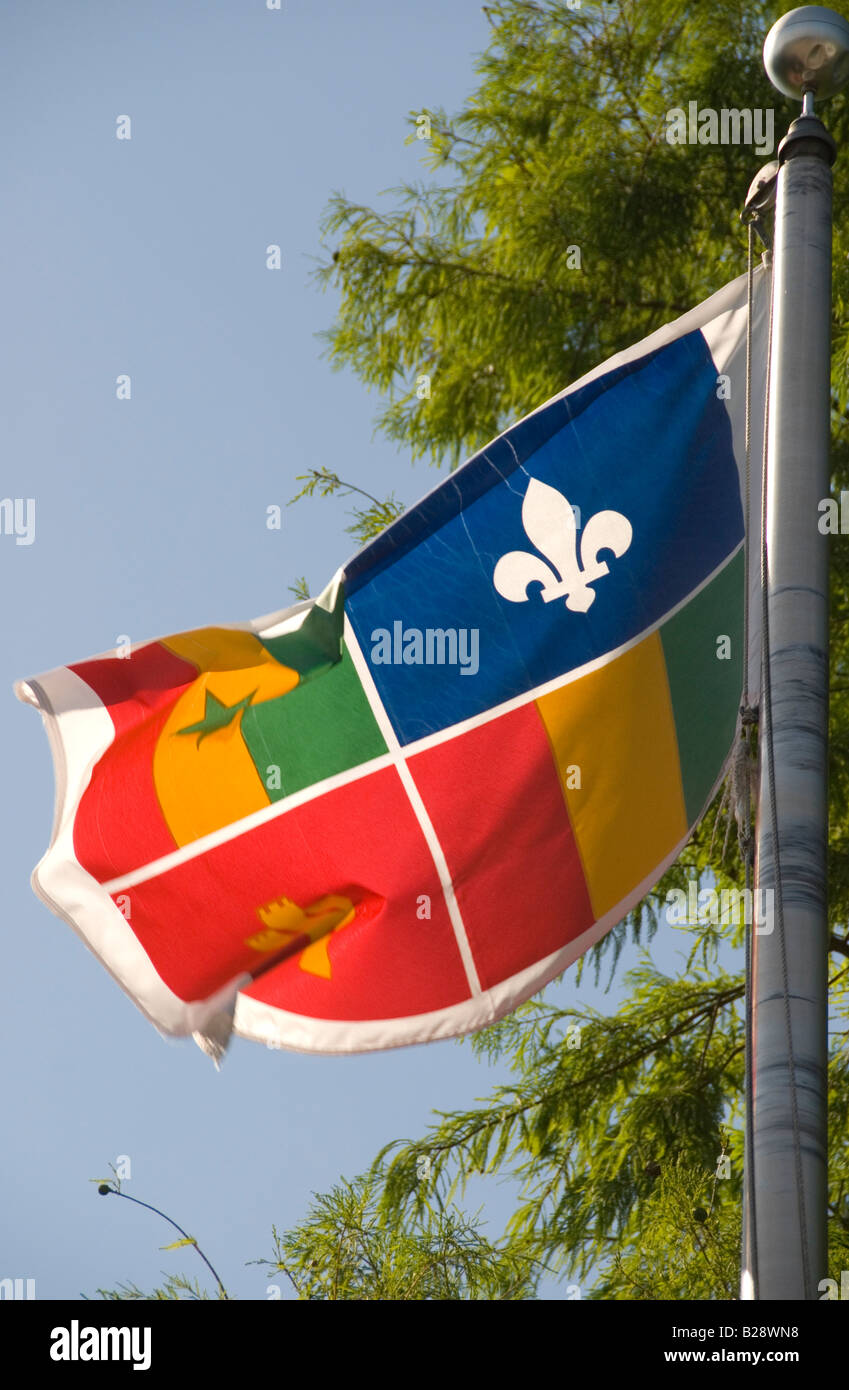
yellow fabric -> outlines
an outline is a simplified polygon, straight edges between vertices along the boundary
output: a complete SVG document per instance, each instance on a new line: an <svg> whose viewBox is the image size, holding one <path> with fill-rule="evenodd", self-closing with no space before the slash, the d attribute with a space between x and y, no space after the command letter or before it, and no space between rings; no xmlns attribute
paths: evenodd
<svg viewBox="0 0 849 1390"><path fill-rule="evenodd" d="M686 813L670 692L660 636L655 633L604 667L536 701L553 749L596 920L618 904L658 865L687 831Z"/></svg>
<svg viewBox="0 0 849 1390"><path fill-rule="evenodd" d="M279 697L298 685L299 673L277 662L253 634L211 627L167 638L162 643L178 656L198 666L199 678L179 697L158 740L153 759L154 784L163 815L179 847L265 807L271 799L241 736L241 710L227 726L200 736L179 732L205 719L207 691L228 708L252 695L252 705Z"/></svg>

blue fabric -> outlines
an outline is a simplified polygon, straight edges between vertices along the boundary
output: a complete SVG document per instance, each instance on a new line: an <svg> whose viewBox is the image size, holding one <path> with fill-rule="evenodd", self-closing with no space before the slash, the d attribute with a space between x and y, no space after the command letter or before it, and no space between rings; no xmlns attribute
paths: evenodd
<svg viewBox="0 0 849 1390"><path fill-rule="evenodd" d="M607 374L535 413L478 454L353 560L346 570L346 609L400 742L407 743L447 727L561 675L626 642L678 604L733 551L743 537L743 515L728 412L717 396L717 370L703 336L698 330ZM511 602L496 591L492 578L497 562L509 550L537 553L522 526L522 502L531 478L547 483L580 509L582 529L598 510L622 512L634 528L630 547L619 559L605 554L611 572L592 586L597 596L586 614L568 610L563 599L544 604L534 583L527 602ZM404 629L476 629L480 664L476 674L462 674L460 665L382 663L372 658L376 634L400 621Z"/></svg>

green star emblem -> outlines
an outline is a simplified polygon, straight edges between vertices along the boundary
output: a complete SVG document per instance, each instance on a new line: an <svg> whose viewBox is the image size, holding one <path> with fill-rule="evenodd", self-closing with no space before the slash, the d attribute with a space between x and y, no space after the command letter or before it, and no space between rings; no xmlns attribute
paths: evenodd
<svg viewBox="0 0 849 1390"><path fill-rule="evenodd" d="M175 732L179 735L198 734L197 746L199 747L202 740L207 736L230 725L240 712L247 708L256 693L256 689L233 706L227 706L220 701L207 688L204 718L200 721Z"/></svg>

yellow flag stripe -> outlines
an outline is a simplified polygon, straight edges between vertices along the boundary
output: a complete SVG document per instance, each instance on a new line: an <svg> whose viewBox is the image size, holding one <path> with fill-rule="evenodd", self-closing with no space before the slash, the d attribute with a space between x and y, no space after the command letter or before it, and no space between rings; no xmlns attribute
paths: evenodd
<svg viewBox="0 0 849 1390"><path fill-rule="evenodd" d="M623 899L656 867L681 839L687 827L680 763L666 668L660 636L656 632L606 666L536 701L550 740L574 831L595 918L601 917Z"/></svg>
<svg viewBox="0 0 849 1390"><path fill-rule="evenodd" d="M225 672L244 667L254 667L264 661L274 661L255 635L246 631L212 627L197 629L160 639L160 643L182 659L195 665L199 672Z"/></svg>
<svg viewBox="0 0 849 1390"><path fill-rule="evenodd" d="M202 736L179 732L205 719L207 690L223 705L230 707L252 694L254 704L282 696L298 684L298 673L277 662L254 635L243 631L213 628L168 637L163 643L175 654L199 667L199 677L178 699L160 735L153 758L154 783L163 815L179 847L269 806L271 800L242 737L240 712L224 727Z"/></svg>

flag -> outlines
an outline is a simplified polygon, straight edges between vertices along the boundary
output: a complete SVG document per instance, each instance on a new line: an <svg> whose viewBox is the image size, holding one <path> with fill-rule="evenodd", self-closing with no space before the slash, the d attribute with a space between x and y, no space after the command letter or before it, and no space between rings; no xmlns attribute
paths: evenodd
<svg viewBox="0 0 849 1390"><path fill-rule="evenodd" d="M757 610L744 654L746 279L742 277L675 322L609 360L497 437L346 564L320 597L244 624L207 627L118 650L18 683L16 693L42 713L54 755L57 792L52 843L32 876L37 895L75 928L152 1023L166 1034L192 1034L217 1059L232 1032L275 1046L339 1054L422 1042L477 1031L541 989L636 906L680 852L722 780L734 743L746 661L750 690L757 690ZM755 275L751 512L758 508L767 274Z"/></svg>

